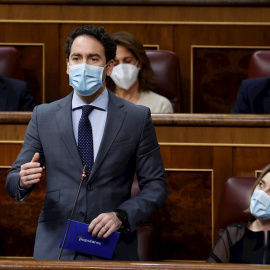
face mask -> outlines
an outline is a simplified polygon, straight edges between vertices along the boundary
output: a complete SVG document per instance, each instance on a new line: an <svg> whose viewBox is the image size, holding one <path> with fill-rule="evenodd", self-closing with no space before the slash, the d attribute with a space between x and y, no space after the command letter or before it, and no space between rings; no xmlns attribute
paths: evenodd
<svg viewBox="0 0 270 270"><path fill-rule="evenodd" d="M73 87L76 92L83 96L88 96L94 94L99 88L103 86L103 71L106 66L102 67L90 65L89 65L85 63L81 64L73 65L69 66L69 84Z"/></svg>
<svg viewBox="0 0 270 270"><path fill-rule="evenodd" d="M264 191L255 189L251 198L250 203L250 211L253 216L258 219L262 220L269 219L270 217L270 196L266 193Z"/></svg>
<svg viewBox="0 0 270 270"><path fill-rule="evenodd" d="M139 71L138 67L131 64L118 64L118 65L114 67L111 75L110 76L114 82L117 86L126 90L127 90L136 82L138 75Z"/></svg>

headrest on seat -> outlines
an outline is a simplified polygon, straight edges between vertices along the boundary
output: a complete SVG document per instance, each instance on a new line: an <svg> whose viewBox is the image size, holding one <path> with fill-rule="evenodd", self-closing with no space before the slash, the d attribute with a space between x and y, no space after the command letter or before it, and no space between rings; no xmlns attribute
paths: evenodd
<svg viewBox="0 0 270 270"><path fill-rule="evenodd" d="M180 113L181 91L181 86L180 71L179 60L176 54L170 51L160 50L146 50L146 54L150 61L151 66L153 70L155 79L157 84L157 93L169 99L172 104L175 113Z"/></svg>
<svg viewBox="0 0 270 270"><path fill-rule="evenodd" d="M255 51L251 56L249 64L248 77L249 78L255 78L266 77L270 77L270 50L264 50L260 51Z"/></svg>
<svg viewBox="0 0 270 270"><path fill-rule="evenodd" d="M15 47L11 46L0 46L0 76L3 76L17 79L24 80L24 76L23 71L21 65L19 54L18 50Z"/></svg>
<svg viewBox="0 0 270 270"><path fill-rule="evenodd" d="M252 177L230 177L225 184L223 196L220 206L220 208L217 219L217 225L216 238L220 234L225 227L231 224L254 219L254 217L249 213L245 213L244 210L248 209L249 205L249 200L251 191L257 179L258 178Z"/></svg>

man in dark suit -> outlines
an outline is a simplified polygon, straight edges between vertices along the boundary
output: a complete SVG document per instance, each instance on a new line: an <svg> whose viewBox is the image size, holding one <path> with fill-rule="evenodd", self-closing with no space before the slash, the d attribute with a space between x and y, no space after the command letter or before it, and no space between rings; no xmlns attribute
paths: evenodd
<svg viewBox="0 0 270 270"><path fill-rule="evenodd" d="M94 163L89 176L83 184L74 215L74 220L89 224L88 231L99 238L106 238L121 228L122 232L113 255L112 260L138 260L136 229L139 225L145 222L149 215L162 205L167 198L168 192L163 164L150 112L147 107L135 105L123 99L117 97L106 88L105 79L112 72L116 49L116 45L102 27L98 29L93 26L87 26L77 29L70 33L66 42L67 72L74 91L66 97L57 101L35 107L32 117L27 129L23 147L11 169L6 182L7 192L18 201L23 201L41 179L43 163L46 168L46 194L43 208L39 218L34 251L34 259L58 259L59 245L76 196L82 169L85 164L84 157L79 150L81 141L89 141L80 137L80 121L82 113L89 103L94 109L88 117L92 126L94 158ZM72 251L64 250L61 259L66 260L96 260L96 257ZM137 196L131 198L131 188L135 172L141 190ZM89 149L87 158L91 156Z"/></svg>
<svg viewBox="0 0 270 270"><path fill-rule="evenodd" d="M270 114L270 76L265 78L259 78L243 80L240 87L237 95L237 99L235 104L230 113L247 114Z"/></svg>
<svg viewBox="0 0 270 270"><path fill-rule="evenodd" d="M26 82L19 80L0 76L0 111L32 111L35 105L33 99L33 98L28 88L28 86Z"/></svg>

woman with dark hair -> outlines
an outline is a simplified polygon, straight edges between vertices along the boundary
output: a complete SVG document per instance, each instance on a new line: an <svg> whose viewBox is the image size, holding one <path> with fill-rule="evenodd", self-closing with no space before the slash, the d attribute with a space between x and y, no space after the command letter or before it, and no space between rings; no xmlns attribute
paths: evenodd
<svg viewBox="0 0 270 270"><path fill-rule="evenodd" d="M269 243L270 237L270 164L263 169L254 186L251 192L250 203L250 207L245 211L251 213L254 217L256 219L252 221L229 225L224 231L217 241L206 262L225 263L259 264L270 264L270 247Z"/></svg>
<svg viewBox="0 0 270 270"><path fill-rule="evenodd" d="M145 52L143 45L129 32L120 31L115 33L111 36L117 45L115 64L113 71L108 81L108 88L118 96L130 101L135 104L142 105L149 107L152 113L172 113L173 111L172 105L168 99L156 93L155 92L156 86L150 62Z"/></svg>

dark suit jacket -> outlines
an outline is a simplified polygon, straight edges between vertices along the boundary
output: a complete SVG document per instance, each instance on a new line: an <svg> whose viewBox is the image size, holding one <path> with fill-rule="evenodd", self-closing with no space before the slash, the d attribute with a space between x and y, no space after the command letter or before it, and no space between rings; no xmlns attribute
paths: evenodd
<svg viewBox="0 0 270 270"><path fill-rule="evenodd" d="M84 223L84 214L87 210L87 224L101 213L113 211L117 208L127 212L131 233L122 233L113 256L113 260L138 260L137 248L136 229L140 224L144 223L150 214L163 204L167 197L168 193L164 169L159 147L149 109L143 106L135 105L123 99L117 97L109 91L109 99L107 120L100 148L88 180L83 183L73 219ZM6 182L6 187L9 194L18 200L18 187L20 166L31 160L35 152L39 152L41 156L41 163L46 163L46 183L47 187L44 205L39 218L34 251L34 259L58 259L59 247L66 223L70 215L79 184L83 166L74 136L71 109L72 94L66 97L53 103L36 106L33 112L32 117L27 129L23 147L11 169ZM135 171L137 175L139 185L141 190L137 196L131 198L131 189ZM75 252L64 250L61 259L70 260L74 259Z"/></svg>
<svg viewBox="0 0 270 270"><path fill-rule="evenodd" d="M259 78L243 80L240 87L237 95L237 99L234 107L232 108L231 113L235 113L258 114L270 114L270 77L265 78Z"/></svg>
<svg viewBox="0 0 270 270"><path fill-rule="evenodd" d="M33 99L32 95L31 95L26 82L19 80L0 76L0 111L32 111L35 105Z"/></svg>

